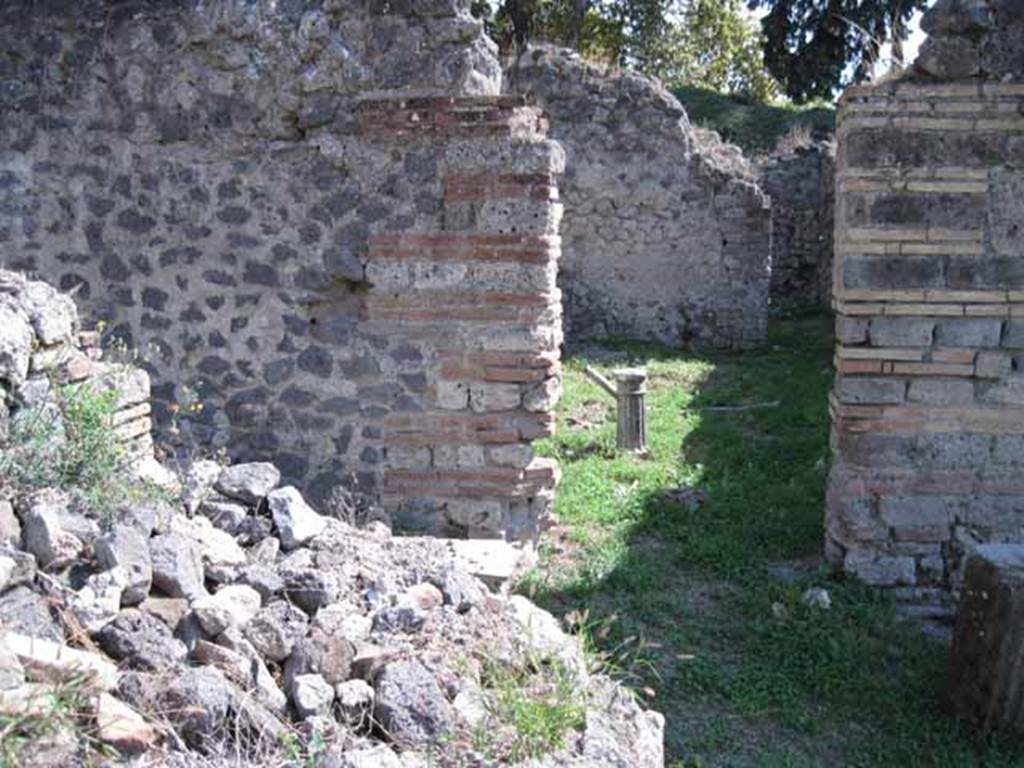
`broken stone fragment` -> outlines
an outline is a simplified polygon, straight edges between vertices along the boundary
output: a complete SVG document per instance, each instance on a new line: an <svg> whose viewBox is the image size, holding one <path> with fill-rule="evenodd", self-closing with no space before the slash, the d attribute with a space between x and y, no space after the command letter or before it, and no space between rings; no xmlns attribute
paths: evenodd
<svg viewBox="0 0 1024 768"><path fill-rule="evenodd" d="M323 677L317 674L304 674L298 676L292 681L291 694L293 704L299 717L303 719L317 715L325 715L329 713L334 699L334 689Z"/></svg>
<svg viewBox="0 0 1024 768"><path fill-rule="evenodd" d="M0 499L0 544L20 543L22 534L21 525L14 511L13 505L7 500ZM3 420L3 412L0 410L0 424ZM2 393L0 393L0 407L2 407ZM0 440L2 440L2 433L0 433Z"/></svg>
<svg viewBox="0 0 1024 768"><path fill-rule="evenodd" d="M452 733L456 723L455 713L435 678L422 662L416 659L389 662L378 674L374 682L375 698L374 714L376 720L393 741L403 749L429 747Z"/></svg>
<svg viewBox="0 0 1024 768"><path fill-rule="evenodd" d="M212 667L187 668L171 676L161 674L142 683L151 687L142 693L143 700L151 702L148 710L167 720L190 746L201 750L222 731L233 701L233 689L222 672Z"/></svg>
<svg viewBox="0 0 1024 768"><path fill-rule="evenodd" d="M443 595L445 603L452 606L457 613L465 613L477 606L481 605L485 602L488 591L482 582L463 568L455 564L447 564L433 580L440 589Z"/></svg>
<svg viewBox="0 0 1024 768"><path fill-rule="evenodd" d="M209 641L203 640L198 640L193 647L191 654L192 661L200 665L217 667L231 681L244 688L249 688L254 683L250 661L242 654Z"/></svg>
<svg viewBox="0 0 1024 768"><path fill-rule="evenodd" d="M352 661L351 670L352 677L368 681L372 681L380 670L389 662L397 658L399 652L368 642L356 643L356 654Z"/></svg>
<svg viewBox="0 0 1024 768"><path fill-rule="evenodd" d="M119 524L137 528L146 539L155 533L167 533L170 521L174 514L174 509L159 501L133 503L124 507L119 511L118 520Z"/></svg>
<svg viewBox="0 0 1024 768"><path fill-rule="evenodd" d="M259 593L249 586L238 584L223 587L214 594L198 599L192 606L196 616L204 631L211 635L217 635L232 627L243 627L258 613L262 601Z"/></svg>
<svg viewBox="0 0 1024 768"><path fill-rule="evenodd" d="M521 595L514 595L507 600L506 611L520 631L523 640L532 656L539 661L556 660L581 677L586 678L586 666L578 639L568 635L563 631L558 621L553 615L537 606Z"/></svg>
<svg viewBox="0 0 1024 768"><path fill-rule="evenodd" d="M462 721L472 728L477 728L485 723L488 712L485 699L481 691L476 688L467 688L456 695L452 703L454 709Z"/></svg>
<svg viewBox="0 0 1024 768"><path fill-rule="evenodd" d="M235 465L224 469L219 475L214 485L215 489L223 495L240 500L249 504L256 505L276 487L280 481L280 472L273 464L262 462Z"/></svg>
<svg viewBox="0 0 1024 768"><path fill-rule="evenodd" d="M309 635L298 639L289 658L285 664L285 677L286 687L290 688L294 680L303 675L313 673L321 675L331 686L349 679L356 648L343 636L327 633L314 628Z"/></svg>
<svg viewBox="0 0 1024 768"><path fill-rule="evenodd" d="M0 626L29 636L58 642L63 640L63 631L54 614L49 600L26 586L17 586L0 595Z"/></svg>
<svg viewBox="0 0 1024 768"><path fill-rule="evenodd" d="M250 553L250 561L255 564L272 566L275 562L280 551L280 541L275 537L268 535L257 544L253 548Z"/></svg>
<svg viewBox="0 0 1024 768"><path fill-rule="evenodd" d="M198 512L208 519L216 528L229 534L235 535L248 516L248 508L240 502L221 497L215 497L204 500L199 506Z"/></svg>
<svg viewBox="0 0 1024 768"><path fill-rule="evenodd" d="M101 649L112 658L123 663L130 668L146 671L156 671L172 667L184 662L188 652L185 645L173 636L171 628L159 619L139 609L131 608L121 611L119 615L100 630L94 638Z"/></svg>
<svg viewBox="0 0 1024 768"><path fill-rule="evenodd" d="M408 597L412 600L421 611L428 612L440 607L444 601L444 597L441 591L435 585L426 582L415 585L409 588L406 593Z"/></svg>
<svg viewBox="0 0 1024 768"><path fill-rule="evenodd" d="M248 622L244 629L245 636L264 657L275 662L282 662L290 656L297 640L305 635L308 625L308 619L304 612L285 600L278 600L267 605L260 610L253 619Z"/></svg>
<svg viewBox="0 0 1024 768"><path fill-rule="evenodd" d="M0 555L0 594L10 586L17 568L17 562L12 558Z"/></svg>
<svg viewBox="0 0 1024 768"><path fill-rule="evenodd" d="M333 748L324 759L323 768L404 768L405 764L387 745L364 746L352 749Z"/></svg>
<svg viewBox="0 0 1024 768"><path fill-rule="evenodd" d="M273 566L255 563L242 570L239 577L241 581L255 589L265 601L282 592L285 586L284 581Z"/></svg>
<svg viewBox="0 0 1024 768"><path fill-rule="evenodd" d="M213 487L224 468L216 461L202 460L192 464L186 474L182 494L182 500L189 515L193 515L199 510L200 506L213 492Z"/></svg>
<svg viewBox="0 0 1024 768"><path fill-rule="evenodd" d="M644 710L627 690L607 679L600 679L591 689L591 705L587 708L583 742L583 757L580 764L590 766L635 766L639 768L652 768L664 765L664 718L660 713Z"/></svg>
<svg viewBox="0 0 1024 768"><path fill-rule="evenodd" d="M197 599L206 594L201 549L196 541L179 533L168 533L153 538L150 542L153 586L171 597L181 597L189 599Z"/></svg>
<svg viewBox="0 0 1024 768"><path fill-rule="evenodd" d="M0 716L13 718L28 717L42 717L51 716L53 712L53 702L59 694L57 687L49 684L43 684L22 682L11 688L0 688Z"/></svg>
<svg viewBox="0 0 1024 768"><path fill-rule="evenodd" d="M100 655L68 647L62 644L9 631L0 630L0 640L22 663L30 680L53 683L62 683L81 678L86 685L102 690L112 690L117 684L121 673L114 664Z"/></svg>
<svg viewBox="0 0 1024 768"><path fill-rule="evenodd" d="M150 558L148 536L137 528L122 524L97 539L94 545L95 557L102 568L109 569L120 567L126 572L127 584L122 595L122 604L126 606L136 605L145 600L149 593L152 582L152 567Z"/></svg>
<svg viewBox="0 0 1024 768"><path fill-rule="evenodd" d="M72 299L45 282L34 280L25 281L20 293L19 300L40 343L46 347L69 341L77 326L77 310Z"/></svg>
<svg viewBox="0 0 1024 768"><path fill-rule="evenodd" d="M403 594L398 596L393 604L383 606L373 615L373 632L412 634L419 631L426 625L427 615L414 598L407 594Z"/></svg>
<svg viewBox="0 0 1024 768"><path fill-rule="evenodd" d="M126 569L119 567L90 576L82 588L67 597L67 606L78 625L92 636L118 615L124 590L129 580Z"/></svg>
<svg viewBox="0 0 1024 768"><path fill-rule="evenodd" d="M156 745L158 738L156 730L128 705L107 693L101 693L98 697L94 712L96 723L96 737L101 741L113 747L123 754L136 754L144 752Z"/></svg>
<svg viewBox="0 0 1024 768"><path fill-rule="evenodd" d="M312 568L287 568L280 571L285 583L285 595L294 603L311 616L315 614L318 609L337 601L339 594L337 579L334 573Z"/></svg>
<svg viewBox="0 0 1024 768"><path fill-rule="evenodd" d="M202 561L206 568L206 576L212 578L214 572L221 569L231 573L247 564L245 553L231 535L214 527L207 518L200 516L189 518L182 515L175 515L170 521L170 531L189 538L199 545Z"/></svg>
<svg viewBox="0 0 1024 768"><path fill-rule="evenodd" d="M5 691L15 689L21 686L25 680L24 670L16 655L4 643L0 643L0 691Z"/></svg>
<svg viewBox="0 0 1024 768"><path fill-rule="evenodd" d="M33 342L33 331L25 314L6 296L0 296L0 380L4 380L16 387L23 382L28 374Z"/></svg>
<svg viewBox="0 0 1024 768"><path fill-rule="evenodd" d="M24 584L32 584L36 577L37 569L36 558L31 554L8 544L0 544L0 555L14 562L14 567L10 573L8 583L5 589Z"/></svg>
<svg viewBox="0 0 1024 768"><path fill-rule="evenodd" d="M286 550L291 550L301 546L322 532L327 524L326 519L313 510L303 499L299 491L290 485L268 494L267 499L282 548Z"/></svg>
<svg viewBox="0 0 1024 768"><path fill-rule="evenodd" d="M337 708L340 719L351 727L358 728L369 723L372 712L374 699L374 690L369 684L362 680L355 679L338 683L335 687L335 695Z"/></svg>
<svg viewBox="0 0 1024 768"><path fill-rule="evenodd" d="M161 597L152 595L137 606L140 610L160 621L171 630L174 631L189 612L189 600L182 598Z"/></svg>
<svg viewBox="0 0 1024 768"><path fill-rule="evenodd" d="M25 550L34 555L42 568L49 570L58 570L70 564L82 553L86 543L64 527L70 515L69 508L70 501L66 494L58 491L46 490L33 495L26 504L22 517L22 544Z"/></svg>

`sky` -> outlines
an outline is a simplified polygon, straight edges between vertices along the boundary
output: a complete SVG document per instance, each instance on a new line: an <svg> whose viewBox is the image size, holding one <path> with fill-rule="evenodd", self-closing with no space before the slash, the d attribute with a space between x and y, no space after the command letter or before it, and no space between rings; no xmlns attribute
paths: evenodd
<svg viewBox="0 0 1024 768"><path fill-rule="evenodd" d="M918 12L909 22L910 37L904 44L904 60L907 65L912 64L917 57L918 51L926 36L920 27L922 13ZM884 74L891 67L891 45L886 44L882 49L875 71L876 76Z"/></svg>

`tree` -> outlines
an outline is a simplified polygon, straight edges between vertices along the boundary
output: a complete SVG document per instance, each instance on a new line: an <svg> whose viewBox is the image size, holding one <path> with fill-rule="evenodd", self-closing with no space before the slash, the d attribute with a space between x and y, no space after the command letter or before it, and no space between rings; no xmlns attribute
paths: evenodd
<svg viewBox="0 0 1024 768"><path fill-rule="evenodd" d="M644 64L645 71L658 76L670 85L684 84L702 87L720 92L744 96L760 102L772 100L778 93L778 85L765 67L761 35L756 25L744 12L741 0L690 0L682 9L678 21L672 23L658 40L652 56Z"/></svg>
<svg viewBox="0 0 1024 768"><path fill-rule="evenodd" d="M528 40L541 40L574 48L587 58L634 69L660 77L669 84L687 83L767 101L777 93L776 85L764 66L759 32L743 10L742 0L504 0L489 19L489 31L503 49L520 48Z"/></svg>
<svg viewBox="0 0 1024 768"><path fill-rule="evenodd" d="M914 13L927 5L927 0L749 0L751 8L764 7L769 11L762 21L764 36L764 58L767 68L783 86L786 94L798 104L816 98L831 98L836 90L870 77L882 44L893 41L895 56L899 57L903 41L908 37L907 24Z"/></svg>

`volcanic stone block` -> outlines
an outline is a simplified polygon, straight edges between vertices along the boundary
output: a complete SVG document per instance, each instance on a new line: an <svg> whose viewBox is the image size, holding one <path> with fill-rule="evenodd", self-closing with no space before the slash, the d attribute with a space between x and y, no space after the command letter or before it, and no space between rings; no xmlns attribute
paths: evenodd
<svg viewBox="0 0 1024 768"><path fill-rule="evenodd" d="M968 560L950 657L949 701L956 716L977 725L986 733L994 730L1024 732L1024 544L986 544L978 547Z"/></svg>

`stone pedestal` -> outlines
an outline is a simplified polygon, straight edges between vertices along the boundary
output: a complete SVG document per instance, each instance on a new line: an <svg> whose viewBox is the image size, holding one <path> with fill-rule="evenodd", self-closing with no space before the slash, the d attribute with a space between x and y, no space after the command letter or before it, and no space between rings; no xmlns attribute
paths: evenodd
<svg viewBox="0 0 1024 768"><path fill-rule="evenodd" d="M646 408L645 401L647 374L645 369L631 368L629 369L616 369L613 374L616 384L617 418L617 448L621 451L641 454L646 453Z"/></svg>
<svg viewBox="0 0 1024 768"><path fill-rule="evenodd" d="M994 730L1024 732L1024 544L990 544L978 547L968 560L951 651L949 699L953 712L957 717L975 724L987 733Z"/></svg>

